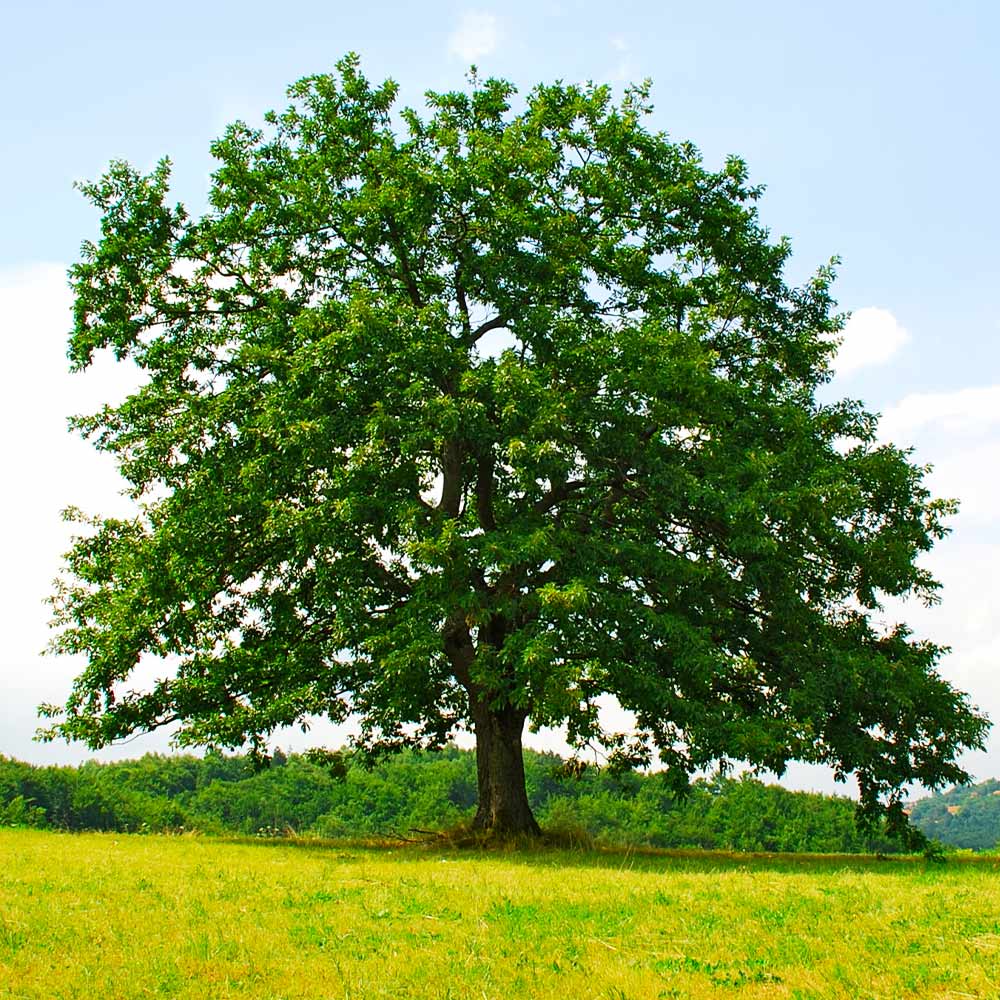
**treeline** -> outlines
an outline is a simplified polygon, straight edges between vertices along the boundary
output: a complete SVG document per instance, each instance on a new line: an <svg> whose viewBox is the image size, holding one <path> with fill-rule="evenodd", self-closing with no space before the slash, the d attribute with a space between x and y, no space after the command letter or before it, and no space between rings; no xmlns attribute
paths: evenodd
<svg viewBox="0 0 1000 1000"><path fill-rule="evenodd" d="M472 817L476 799L476 764L472 753L451 748L435 753L401 753L371 770L350 761L340 774L301 755L276 753L269 767L259 772L248 758L210 752L203 757L147 755L140 759L106 764L89 762L76 767L37 767L0 756L0 825L24 825L70 830L160 831L195 829L210 833L281 835L288 832L325 837L412 836L412 832L454 828ZM854 823L854 803L845 798L791 791L744 777L696 781L687 797L677 798L660 774L614 774L590 769L577 776L567 775L558 756L525 752L529 801L543 829L588 835L600 843L758 851L854 852L899 850L894 841L862 834Z"/></svg>

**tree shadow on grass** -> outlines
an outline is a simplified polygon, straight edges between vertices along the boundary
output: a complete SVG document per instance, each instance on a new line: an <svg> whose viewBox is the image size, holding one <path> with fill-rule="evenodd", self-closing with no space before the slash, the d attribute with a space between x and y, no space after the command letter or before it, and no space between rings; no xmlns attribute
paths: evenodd
<svg viewBox="0 0 1000 1000"><path fill-rule="evenodd" d="M377 857L401 863L424 863L432 859L446 864L491 861L542 868L627 870L655 873L682 872L707 874L725 871L749 871L824 874L843 872L874 872L909 876L917 872L969 867L1000 871L1000 855L947 855L945 864L933 863L922 855L823 854L725 851L700 849L669 849L650 847L577 847L518 841L490 844L457 842L447 836L429 837L421 841L370 839L332 840L292 837L270 839L250 838L223 838L226 842L311 852L346 861Z"/></svg>

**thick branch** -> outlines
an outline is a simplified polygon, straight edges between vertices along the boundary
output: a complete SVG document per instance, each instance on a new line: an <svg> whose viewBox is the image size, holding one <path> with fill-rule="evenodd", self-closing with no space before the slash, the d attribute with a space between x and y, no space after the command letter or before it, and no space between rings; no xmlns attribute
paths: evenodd
<svg viewBox="0 0 1000 1000"><path fill-rule="evenodd" d="M593 484L593 480L585 479L581 480L570 480L559 483L554 486L531 507L536 513L543 514L547 513L575 492Z"/></svg>
<svg viewBox="0 0 1000 1000"><path fill-rule="evenodd" d="M468 347L474 346L485 334L493 330L504 328L508 325L508 321L504 316L498 315L482 324L474 330L467 334L465 341Z"/></svg>
<svg viewBox="0 0 1000 1000"><path fill-rule="evenodd" d="M374 559L370 564L373 574L386 589L400 600L404 601L412 595L412 588L409 583L395 574L378 559Z"/></svg>
<svg viewBox="0 0 1000 1000"><path fill-rule="evenodd" d="M478 521L481 528L485 531L494 531L497 526L493 504L493 477L495 461L491 448L489 454L479 459L477 469L476 497Z"/></svg>
<svg viewBox="0 0 1000 1000"><path fill-rule="evenodd" d="M464 285L462 280L461 265L460 263L456 265L454 272L454 283L456 298L462 319L463 334L466 339L471 336L471 328L470 315Z"/></svg>
<svg viewBox="0 0 1000 1000"><path fill-rule="evenodd" d="M401 268L403 281L413 305L419 309L423 308L423 300L411 268L408 255L391 216L387 216L386 221L392 244Z"/></svg>
<svg viewBox="0 0 1000 1000"><path fill-rule="evenodd" d="M445 443L442 455L443 482L441 498L437 509L450 518L457 518L460 510L463 487L462 467L463 451L460 442L452 440Z"/></svg>
<svg viewBox="0 0 1000 1000"><path fill-rule="evenodd" d="M472 683L471 666L476 654L468 626L460 610L455 610L446 621L442 633L444 650L451 666L455 679L471 694Z"/></svg>

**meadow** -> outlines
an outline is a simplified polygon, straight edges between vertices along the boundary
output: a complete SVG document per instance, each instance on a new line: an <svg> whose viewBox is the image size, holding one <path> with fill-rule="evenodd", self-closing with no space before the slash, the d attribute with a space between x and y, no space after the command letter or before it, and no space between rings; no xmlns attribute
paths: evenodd
<svg viewBox="0 0 1000 1000"><path fill-rule="evenodd" d="M168 998L255 1000L405 998L440 1000L740 998L987 998L1000 996L1000 860L963 858L939 865L908 859L539 850L481 852L436 846L381 848L328 843L227 841L208 837L61 833L0 829L0 997L38 1000Z"/></svg>

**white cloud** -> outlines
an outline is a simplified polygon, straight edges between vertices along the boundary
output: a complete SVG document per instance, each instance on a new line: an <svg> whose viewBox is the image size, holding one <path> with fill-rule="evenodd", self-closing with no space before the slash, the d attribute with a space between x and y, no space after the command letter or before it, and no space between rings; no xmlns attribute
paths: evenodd
<svg viewBox="0 0 1000 1000"><path fill-rule="evenodd" d="M971 530L974 521L981 530L996 533L997 519L997 498L1000 494L1000 440L995 439L975 447L958 447L953 451L935 451L931 459L933 470L927 483L935 496L952 497L960 502L959 514L955 520L956 529L963 532Z"/></svg>
<svg viewBox="0 0 1000 1000"><path fill-rule="evenodd" d="M468 63L493 52L500 41L500 32L497 18L492 14L476 11L467 11L462 14L458 27L449 35L448 46L449 52Z"/></svg>
<svg viewBox="0 0 1000 1000"><path fill-rule="evenodd" d="M916 460L931 463L934 469L927 483L934 495L957 498L960 502L960 513L954 524L959 533L977 531L997 533L997 497L1000 493L1000 385L965 388L951 392L910 394L886 410L879 423L879 439L904 447L917 447Z"/></svg>
<svg viewBox="0 0 1000 1000"><path fill-rule="evenodd" d="M889 440L912 436L915 432L928 428L939 433L983 435L995 430L1000 423L1000 385L966 388L952 392L910 394L884 412L880 425L882 436Z"/></svg>
<svg viewBox="0 0 1000 1000"><path fill-rule="evenodd" d="M833 368L838 375L847 375L865 367L882 364L896 354L901 347L909 341L910 335L898 322L889 310L876 307L867 307L854 311L842 334L842 342L834 361Z"/></svg>
<svg viewBox="0 0 1000 1000"><path fill-rule="evenodd" d="M879 424L880 439L915 448L914 460L934 467L926 483L933 495L959 499L959 514L948 522L954 532L920 560L942 583L940 607L924 608L914 602L886 602L886 612L894 620L906 620L918 634L952 649L940 664L943 676L965 692L995 720L1000 721L1000 682L996 671L1000 652L1000 619L995 611L1000 604L1000 575L995 571L1000 559L1000 526L996 514L1000 483L1000 385L989 385L944 392L910 394L886 410ZM1000 773L1000 746L995 735L985 753L967 753L962 762L977 779Z"/></svg>

